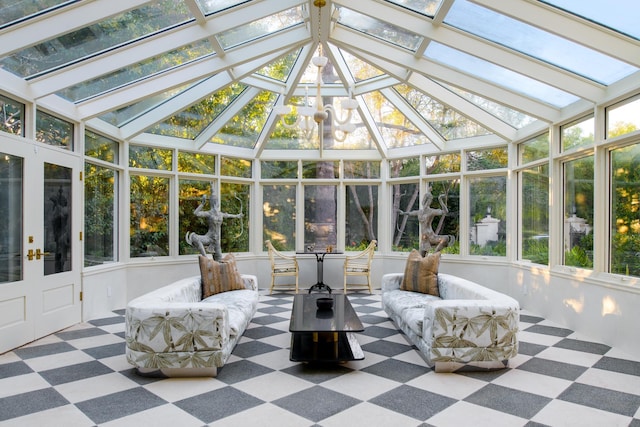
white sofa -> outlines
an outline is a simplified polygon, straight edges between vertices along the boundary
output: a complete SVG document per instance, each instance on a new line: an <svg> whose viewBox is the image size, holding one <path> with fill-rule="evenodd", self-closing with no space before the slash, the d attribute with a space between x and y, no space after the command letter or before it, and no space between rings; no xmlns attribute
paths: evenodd
<svg viewBox="0 0 640 427"><path fill-rule="evenodd" d="M475 369L493 369L507 367L509 359L515 357L518 351L517 333L519 326L519 304L515 299L472 282L449 274L438 273L438 286L440 297L400 289L404 273L386 274L382 279L382 307L389 316L423 355L428 365L438 372L450 372L471 366Z"/></svg>
<svg viewBox="0 0 640 427"><path fill-rule="evenodd" d="M125 321L126 356L129 363L136 367L138 372L144 375L183 376L217 376L217 368L223 366L256 312L259 295L257 277L250 275L241 275L246 289L221 292L202 300L201 277L199 275L178 281L132 300L126 307Z"/></svg>

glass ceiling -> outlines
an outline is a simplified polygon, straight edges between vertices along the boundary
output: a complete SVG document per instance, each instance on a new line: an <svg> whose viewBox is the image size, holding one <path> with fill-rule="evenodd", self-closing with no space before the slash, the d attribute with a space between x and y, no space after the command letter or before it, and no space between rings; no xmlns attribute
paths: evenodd
<svg viewBox="0 0 640 427"><path fill-rule="evenodd" d="M342 141L322 138L323 150L378 152L381 157L393 157L405 147L425 153L456 150L457 142L503 145L535 122L553 123L581 108L586 111L631 82L640 82L638 46L640 31L635 19L640 8L634 0L620 0L603 6L599 1L531 0L394 0L330 1L318 11L312 0L244 1L222 0L132 0L128 2L40 0L0 0L0 90L10 96L17 80L24 83L20 99L32 99L39 107L97 127L127 140L160 136L184 149L215 151L218 146L238 147L243 157L294 149L311 154L320 148L318 134L306 140L301 131L285 126L273 108L283 103L298 109L315 104L317 69L310 61L318 53L318 40L329 61L321 76L322 103L336 106L352 92L359 103L352 120L356 129ZM295 115L284 117L289 124Z"/></svg>

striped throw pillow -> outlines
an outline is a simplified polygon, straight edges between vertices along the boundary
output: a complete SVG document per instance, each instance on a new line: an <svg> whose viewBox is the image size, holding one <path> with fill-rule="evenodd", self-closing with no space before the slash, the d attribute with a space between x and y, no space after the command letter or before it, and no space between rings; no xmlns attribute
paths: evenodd
<svg viewBox="0 0 640 427"><path fill-rule="evenodd" d="M219 262L201 255L199 257L199 262L202 284L202 299L221 292L246 289L240 274L237 270L236 261L232 254L228 254Z"/></svg>
<svg viewBox="0 0 640 427"><path fill-rule="evenodd" d="M418 251L414 249L409 255L406 265L401 289L403 290L424 293L440 297L437 280L440 258L440 252L432 253L422 257Z"/></svg>

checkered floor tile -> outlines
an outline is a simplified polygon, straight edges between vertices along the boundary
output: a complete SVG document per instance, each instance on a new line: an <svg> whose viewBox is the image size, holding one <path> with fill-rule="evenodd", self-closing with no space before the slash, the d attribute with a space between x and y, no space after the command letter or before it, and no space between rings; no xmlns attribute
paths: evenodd
<svg viewBox="0 0 640 427"><path fill-rule="evenodd" d="M496 371L465 371L449 374L436 373L427 367L417 351L396 328L381 309L379 294L348 294L366 329L357 335L365 356L364 360L334 365L301 364L289 360L290 335L288 329L293 297L290 293L261 295L258 312L228 361L216 378L149 379L136 375L124 356L124 313L121 309L109 317L81 324L0 356L0 426L201 426L205 425L316 426L532 426L640 426L640 361L600 343L592 342L527 311L521 313L520 352L507 369Z"/></svg>

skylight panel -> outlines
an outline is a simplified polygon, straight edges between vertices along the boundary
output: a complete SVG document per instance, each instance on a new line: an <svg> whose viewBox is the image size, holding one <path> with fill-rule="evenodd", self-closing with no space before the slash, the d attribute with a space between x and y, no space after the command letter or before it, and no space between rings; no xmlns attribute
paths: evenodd
<svg viewBox="0 0 640 427"><path fill-rule="evenodd" d="M449 107L437 101L420 91L405 85L398 85L393 87L445 140L451 140L491 134L487 129Z"/></svg>
<svg viewBox="0 0 640 427"><path fill-rule="evenodd" d="M559 108L565 107L570 104L579 100L578 97L528 77L489 62L485 60L465 53L436 42L431 42L425 52L425 57L462 71L476 78L482 79L504 87L515 92L523 94Z"/></svg>
<svg viewBox="0 0 640 427"><path fill-rule="evenodd" d="M287 28L303 23L304 19L301 7L298 6L246 24L221 33L217 36L221 45L226 49L251 41Z"/></svg>
<svg viewBox="0 0 640 427"><path fill-rule="evenodd" d="M157 56L97 78L82 82L78 84L57 92L58 95L73 102L79 102L100 94L107 92L153 75L191 61L204 56L210 55L214 53L209 41L207 39L194 43Z"/></svg>
<svg viewBox="0 0 640 427"><path fill-rule="evenodd" d="M27 78L44 73L70 63L78 61L119 45L130 43L140 38L174 26L180 23L193 19L184 3L171 0L162 0L105 20L89 26L40 43L0 59L0 66L9 71L21 77Z"/></svg>
<svg viewBox="0 0 640 427"><path fill-rule="evenodd" d="M170 118L150 128L145 132L160 135L164 135L193 140L233 102L247 87L245 84L237 83L220 90L219 90L192 106L176 114Z"/></svg>
<svg viewBox="0 0 640 427"><path fill-rule="evenodd" d="M456 0L446 17L445 23L561 68L606 85L610 84L637 71L635 67L574 42L555 35L525 23L469 2L465 0Z"/></svg>
<svg viewBox="0 0 640 427"><path fill-rule="evenodd" d="M383 137L384 142L388 148L394 148L409 147L427 144L431 142L413 123L384 96L379 91L366 93L362 96L379 130Z"/></svg>
<svg viewBox="0 0 640 427"><path fill-rule="evenodd" d="M363 61L347 52L341 49L339 51L346 63L353 79L357 82L363 81L383 75L384 73L373 65L373 64Z"/></svg>
<svg viewBox="0 0 640 427"><path fill-rule="evenodd" d="M546 3L593 22L600 24L620 33L627 35L636 39L640 39L640 26L638 25L637 0L617 0L604 3L596 0L583 0L579 1L571 0L539 0L543 3Z"/></svg>
<svg viewBox="0 0 640 427"><path fill-rule="evenodd" d="M498 103L488 100L480 96L459 88L441 82L437 82L442 86L473 103L484 110L508 124L517 129L520 129L536 121L536 118Z"/></svg>
<svg viewBox="0 0 640 427"><path fill-rule="evenodd" d="M282 57L259 70L255 72L260 75L284 82L287 81L292 69L299 57L301 49L298 50Z"/></svg>
<svg viewBox="0 0 640 427"><path fill-rule="evenodd" d="M256 97L242 108L237 115L224 125L222 129L214 135L209 142L213 143L238 147L253 148L255 145L259 136L263 129L269 114L272 110L278 95L268 91L261 91Z"/></svg>
<svg viewBox="0 0 640 427"><path fill-rule="evenodd" d="M27 1L5 0L0 0L0 28L8 24L10 24L23 21L27 19L58 8L65 5L77 2L79 0L35 0Z"/></svg>
<svg viewBox="0 0 640 427"><path fill-rule="evenodd" d="M209 15L248 2L248 0L197 0L198 5L202 11L205 15Z"/></svg>
<svg viewBox="0 0 640 427"><path fill-rule="evenodd" d="M416 51L420 44L422 39L420 35L410 32L405 29L365 15L359 13L341 6L338 22L345 26L393 44L399 46L403 47L412 51Z"/></svg>
<svg viewBox="0 0 640 427"><path fill-rule="evenodd" d="M433 17L437 11L439 7L443 0L386 0L390 3L393 3L427 16Z"/></svg>

